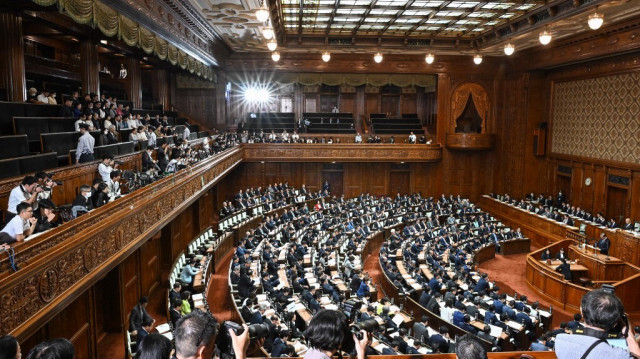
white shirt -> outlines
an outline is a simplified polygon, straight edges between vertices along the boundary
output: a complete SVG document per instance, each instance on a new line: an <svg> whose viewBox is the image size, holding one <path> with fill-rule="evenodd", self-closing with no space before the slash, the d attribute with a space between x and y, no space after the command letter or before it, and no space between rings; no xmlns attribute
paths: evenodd
<svg viewBox="0 0 640 359"><path fill-rule="evenodd" d="M41 94L37 96L37 100L46 104L50 103L49 102L48 97L43 94Z"/></svg>
<svg viewBox="0 0 640 359"><path fill-rule="evenodd" d="M24 232L30 228L29 222L24 220L19 216L15 215L0 232L6 233L14 239L16 239L16 236L24 234Z"/></svg>
<svg viewBox="0 0 640 359"><path fill-rule="evenodd" d="M183 139L189 140L190 135L190 131L188 127L186 125L185 128L183 135Z"/></svg>
<svg viewBox="0 0 640 359"><path fill-rule="evenodd" d="M110 166L103 164L105 163L100 163L98 167L98 171L103 181L103 182L108 183L110 180L110 174L113 170L114 169Z"/></svg>
<svg viewBox="0 0 640 359"><path fill-rule="evenodd" d="M80 119L79 119L74 123L75 129L75 131L78 132L80 131L80 129L79 125L84 123L84 121Z"/></svg>
<svg viewBox="0 0 640 359"><path fill-rule="evenodd" d="M156 144L156 134L153 132L149 132L148 139L148 146L155 146Z"/></svg>
<svg viewBox="0 0 640 359"><path fill-rule="evenodd" d="M21 203L26 201L31 195L20 185L11 190L8 202L8 211L14 214L18 214L16 209L17 205Z"/></svg>
<svg viewBox="0 0 640 359"><path fill-rule="evenodd" d="M110 201L112 201L117 197L121 196L120 186L119 182L114 182L110 180L107 183L109 189L109 193L108 195L110 199Z"/></svg>
<svg viewBox="0 0 640 359"><path fill-rule="evenodd" d="M135 119L129 119L131 120L127 120L128 127L132 129L138 127L138 125Z"/></svg>
<svg viewBox="0 0 640 359"><path fill-rule="evenodd" d="M362 139L361 135L357 134L359 135L356 135L355 139L355 143L361 143L362 141Z"/></svg>
<svg viewBox="0 0 640 359"><path fill-rule="evenodd" d="M106 129L107 129L111 128L109 127L113 125L111 121L109 120L105 120L104 123L103 127Z"/></svg>

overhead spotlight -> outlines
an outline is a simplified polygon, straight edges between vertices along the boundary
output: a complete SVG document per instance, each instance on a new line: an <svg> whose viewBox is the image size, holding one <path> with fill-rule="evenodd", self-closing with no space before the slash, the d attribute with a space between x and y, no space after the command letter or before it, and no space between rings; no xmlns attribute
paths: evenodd
<svg viewBox="0 0 640 359"><path fill-rule="evenodd" d="M379 52L377 52L374 56L374 61L377 63L381 63L383 59L383 55Z"/></svg>
<svg viewBox="0 0 640 359"><path fill-rule="evenodd" d="M515 49L514 45L509 42L509 43L504 46L504 51L505 55L509 56L513 54Z"/></svg>
<svg viewBox="0 0 640 359"><path fill-rule="evenodd" d="M552 38L551 34L548 32L546 28L545 29L545 30L539 34L539 40L542 45L546 45L549 44Z"/></svg>
<svg viewBox="0 0 640 359"><path fill-rule="evenodd" d="M273 38L274 36L274 31L273 27L269 25L263 29L263 35L266 40L269 40Z"/></svg>
<svg viewBox="0 0 640 359"><path fill-rule="evenodd" d="M428 53L425 58L426 63L428 64L432 64L434 61L434 54L430 53Z"/></svg>
<svg viewBox="0 0 640 359"><path fill-rule="evenodd" d="M278 51L274 51L276 52L273 52L271 56L273 61L276 62L278 62L280 60L280 56L281 57L279 52Z"/></svg>
<svg viewBox="0 0 640 359"><path fill-rule="evenodd" d="M593 30L595 30L599 29L602 25L604 20L604 15L597 12L597 5L593 14L589 15L588 19L588 23L589 27Z"/></svg>
<svg viewBox="0 0 640 359"><path fill-rule="evenodd" d="M262 22L266 22L269 17L269 12L264 1L261 4L260 8L256 10L255 14L258 21Z"/></svg>
<svg viewBox="0 0 640 359"><path fill-rule="evenodd" d="M483 59L482 55L477 54L476 56L475 54L473 60L476 65L480 65L482 63Z"/></svg>
<svg viewBox="0 0 640 359"><path fill-rule="evenodd" d="M267 46L270 51L275 51L278 45L276 40L274 39L272 39L267 42Z"/></svg>
<svg viewBox="0 0 640 359"><path fill-rule="evenodd" d="M327 51L326 51L322 53L322 60L325 62L329 62L331 57L330 53Z"/></svg>

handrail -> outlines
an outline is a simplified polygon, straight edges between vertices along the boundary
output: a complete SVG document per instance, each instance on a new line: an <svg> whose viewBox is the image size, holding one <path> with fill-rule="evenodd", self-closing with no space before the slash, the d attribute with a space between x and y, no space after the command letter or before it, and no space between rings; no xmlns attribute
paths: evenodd
<svg viewBox="0 0 640 359"><path fill-rule="evenodd" d="M242 161L242 148L234 148L167 177L80 217L70 225L65 225L44 233L26 244L16 253L18 263L26 263L20 271L13 273L3 273L0 285L0 293L10 299L13 305L0 307L0 332L10 333L23 339L33 330L46 322L49 316L58 312L141 245L150 237L197 199Z"/></svg>

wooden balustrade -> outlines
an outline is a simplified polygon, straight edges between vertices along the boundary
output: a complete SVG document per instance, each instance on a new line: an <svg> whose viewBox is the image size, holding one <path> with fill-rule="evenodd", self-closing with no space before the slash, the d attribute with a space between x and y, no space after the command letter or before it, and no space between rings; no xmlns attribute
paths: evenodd
<svg viewBox="0 0 640 359"><path fill-rule="evenodd" d="M79 295L130 254L148 238L200 197L242 161L242 148L235 148L201 162L188 169L167 177L80 217L72 222L44 233L16 247L16 261L24 267L18 272L4 271L1 275L0 294L4 300L0 310L0 332L11 334L24 338L71 302Z"/></svg>
<svg viewBox="0 0 640 359"><path fill-rule="evenodd" d="M436 145L384 144L335 144L247 144L243 145L244 151L244 160L250 162L262 161L279 162L434 162L442 160L442 146Z"/></svg>

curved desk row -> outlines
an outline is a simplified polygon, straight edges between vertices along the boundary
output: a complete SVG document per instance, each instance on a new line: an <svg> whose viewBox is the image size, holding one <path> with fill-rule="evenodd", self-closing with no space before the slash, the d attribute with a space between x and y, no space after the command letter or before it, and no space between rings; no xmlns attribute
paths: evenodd
<svg viewBox="0 0 640 359"><path fill-rule="evenodd" d="M548 301L565 310L578 312L580 308L580 301L583 295L589 291L606 283L614 286L617 295L624 303L626 312L633 317L640 317L640 303L637 299L640 295L640 268L623 262L619 259L598 254L594 254L589 249L585 251L574 244L573 240L569 239L557 242L527 255L526 264L526 281L529 287L535 290ZM572 272L580 273L591 281L588 287L565 280L563 275L555 271L556 265L547 263L540 260L543 251L549 249L552 255L558 252L563 247L572 263Z"/></svg>

